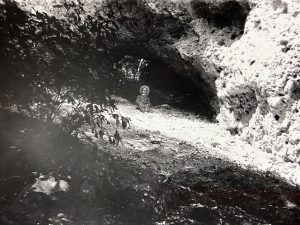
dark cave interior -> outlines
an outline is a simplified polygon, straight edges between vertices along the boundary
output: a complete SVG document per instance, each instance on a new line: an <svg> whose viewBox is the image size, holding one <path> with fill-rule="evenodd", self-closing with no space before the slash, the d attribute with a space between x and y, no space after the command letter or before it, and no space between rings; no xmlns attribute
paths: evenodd
<svg viewBox="0 0 300 225"><path fill-rule="evenodd" d="M248 3L243 3L231 0L232 1L221 2L218 4L214 2L201 1L197 0L192 0L192 7L196 15L200 18L206 19L209 23L216 27L221 28L233 26L238 26L243 30L247 17L250 11L250 7Z"/></svg>

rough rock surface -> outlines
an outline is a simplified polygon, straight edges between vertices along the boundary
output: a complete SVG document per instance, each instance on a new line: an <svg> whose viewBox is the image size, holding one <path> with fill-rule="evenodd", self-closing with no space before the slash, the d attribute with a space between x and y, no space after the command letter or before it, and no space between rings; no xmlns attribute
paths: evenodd
<svg viewBox="0 0 300 225"><path fill-rule="evenodd" d="M191 78L199 87L199 91L215 108L218 113L217 120L229 129L233 130L250 143L259 147L263 150L281 156L288 161L300 163L300 74L300 41L299 37L300 29L300 2L296 0L165 0L158 1L154 0L94 0L70 1L50 0L41 2L37 0L17 0L20 6L29 12L41 11L60 18L69 17L76 12L75 7L82 7L85 13L78 15L83 22L88 15L100 21L95 38L98 49L108 49L126 54L133 54L141 57L154 58L171 65L175 70Z"/></svg>

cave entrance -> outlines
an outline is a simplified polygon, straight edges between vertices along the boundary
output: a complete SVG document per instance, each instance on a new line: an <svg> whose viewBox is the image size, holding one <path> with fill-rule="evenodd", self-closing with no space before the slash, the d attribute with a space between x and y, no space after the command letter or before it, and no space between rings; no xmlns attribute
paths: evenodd
<svg viewBox="0 0 300 225"><path fill-rule="evenodd" d="M144 84L150 86L150 93L149 95L152 106L158 106L166 104L174 108L194 113L200 117L211 120L215 117L216 113L210 103L212 99L197 84L191 78L178 73L173 70L171 66L163 62L155 60L146 60L145 66L141 70L139 75L127 80L125 87L126 90L121 91L120 95L123 96L132 102L135 102L135 98L139 93L139 87ZM136 65L142 65L139 63L135 63ZM131 64L135 64L132 61Z"/></svg>
<svg viewBox="0 0 300 225"><path fill-rule="evenodd" d="M151 87L150 97L153 105L158 105L167 104L171 106L176 108L195 113L200 116L208 119L212 119L214 117L215 113L213 109L205 95L193 81L193 80L183 75L176 72L168 65L158 61L150 61L147 67L145 67L144 71L141 75L140 80Z"/></svg>

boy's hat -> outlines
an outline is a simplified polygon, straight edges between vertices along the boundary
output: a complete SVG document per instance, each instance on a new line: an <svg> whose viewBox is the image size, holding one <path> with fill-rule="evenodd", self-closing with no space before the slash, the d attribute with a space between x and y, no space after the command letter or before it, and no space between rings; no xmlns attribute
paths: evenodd
<svg viewBox="0 0 300 225"><path fill-rule="evenodd" d="M143 89L146 89L146 95L149 95L150 91L150 88L148 86L144 85L140 87L140 94L142 94Z"/></svg>

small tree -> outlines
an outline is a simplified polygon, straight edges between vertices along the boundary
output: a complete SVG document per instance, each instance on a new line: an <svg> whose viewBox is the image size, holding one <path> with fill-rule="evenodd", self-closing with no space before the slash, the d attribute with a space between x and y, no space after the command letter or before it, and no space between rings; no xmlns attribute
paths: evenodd
<svg viewBox="0 0 300 225"><path fill-rule="evenodd" d="M65 129L72 133L76 132L82 124L87 123L96 131L96 124L99 128L104 129L105 116L102 114L106 111L112 113L116 109L115 102L111 99L110 94L118 85L121 76L120 71L114 68L115 60L113 55L107 51L99 51L93 37L100 34L95 33L102 26L102 31L107 30L104 19L99 18L96 20L90 17L82 22L81 15L83 9L81 1L73 5L63 4L69 13L69 18L59 20L44 13L37 12L33 15L28 15L18 8L14 1L6 0L4 5L0 5L0 68L1 106L10 108L16 105L17 111L38 119L46 124L60 121ZM70 110L61 118L62 109L68 105ZM87 106L81 102L89 102Z"/></svg>

